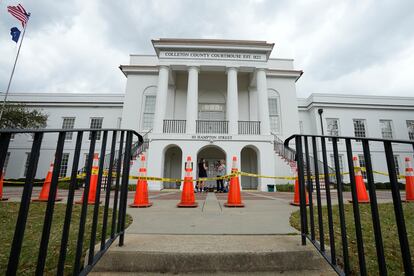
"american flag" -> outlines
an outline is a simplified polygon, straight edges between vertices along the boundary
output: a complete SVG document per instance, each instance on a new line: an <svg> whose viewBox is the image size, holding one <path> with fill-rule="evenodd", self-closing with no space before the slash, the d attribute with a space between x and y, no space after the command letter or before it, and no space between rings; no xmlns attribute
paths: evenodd
<svg viewBox="0 0 414 276"><path fill-rule="evenodd" d="M26 11L21 4L16 5L18 6L8 6L7 8L9 13L13 16L18 20L20 21L23 27L24 28L27 23L28 19L29 19L30 13L27 13Z"/></svg>

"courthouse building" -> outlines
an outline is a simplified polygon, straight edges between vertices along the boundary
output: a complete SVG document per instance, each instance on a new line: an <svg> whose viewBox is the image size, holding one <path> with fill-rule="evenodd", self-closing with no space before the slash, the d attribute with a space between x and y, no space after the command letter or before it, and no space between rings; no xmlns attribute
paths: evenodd
<svg viewBox="0 0 414 276"><path fill-rule="evenodd" d="M149 143L146 153L148 161L148 176L182 178L184 174L184 163L188 155L196 162L202 157L208 162L208 176L215 176L215 164L217 160L226 160L228 173L233 155L237 157L239 170L270 176L291 176L292 172L288 162L275 152L274 143L296 133L321 134L321 127L318 109L323 109L322 117L325 134L366 137L380 137L398 139L414 139L414 98L327 94L312 94L306 99L296 98L296 84L303 72L295 68L292 59L269 58L275 45L264 41L219 40L199 39L160 39L152 41L155 53L150 55L131 55L129 64L119 66L126 79L126 94L52 94L48 93L34 94L13 93L9 98L11 102L24 102L28 105L41 109L49 115L47 128L116 128L133 129L145 136ZM31 135L17 135L11 143L7 163L6 178L18 178L24 176L30 149ZM44 177L56 146L56 137L45 137L37 177ZM241 184L244 189L267 190L267 185L288 182L256 178L242 177ZM66 137L65 150L61 175L69 174L75 141L74 137ZM412 148L398 146L394 150L396 160L402 170L404 157L413 156ZM385 159L380 157L381 147L375 145L372 150L374 167L380 170L386 168ZM149 182L150 189L177 188L176 183ZM346 171L344 143L340 143L340 162ZM88 143L83 143L81 165L86 158ZM361 145L356 144L354 151L363 161ZM137 174L137 163L130 173ZM329 156L332 151L328 141ZM329 163L333 162L328 155Z"/></svg>

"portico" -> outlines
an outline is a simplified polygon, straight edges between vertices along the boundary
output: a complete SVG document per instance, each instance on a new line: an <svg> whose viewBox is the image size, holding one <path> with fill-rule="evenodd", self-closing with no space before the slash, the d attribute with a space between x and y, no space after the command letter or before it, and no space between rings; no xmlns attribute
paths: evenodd
<svg viewBox="0 0 414 276"><path fill-rule="evenodd" d="M200 70L200 66L190 66L184 70L172 69L175 67L162 65L158 67L158 85L155 109L153 133L185 133L189 134L204 133L219 133L235 135L240 134L258 134L269 135L270 133L266 74L263 68L246 70L241 71L250 83L248 91L257 90L258 100L254 109L260 111L256 120L240 120L239 112L250 112L251 107L250 102L247 110L243 109L239 111L239 102L238 77L240 69L236 67L227 67L222 70L213 70L209 71L207 67ZM214 74L221 74L226 75L226 80L227 88L224 95L224 106L220 107L216 106L207 107L205 111L199 99L199 80L200 74L209 74L210 72ZM185 118L181 119L172 119L178 115L174 114L167 115L168 105L173 103L168 101L169 79L178 74L186 74L187 80L186 95ZM224 118L204 118L200 117L200 113L206 111L219 112L223 112ZM249 117L253 117L248 113Z"/></svg>
<svg viewBox="0 0 414 276"><path fill-rule="evenodd" d="M159 39L152 41L156 56L131 56L131 64L120 67L128 79L123 119L123 127L134 128L143 133L149 132L147 138L149 142L148 157L148 174L161 176L182 175L182 166L188 155L197 163L199 150L218 147L224 151L222 159L225 155L228 173L231 169L231 160L234 155L239 159L238 168L265 175L290 174L290 168L274 152L273 144L276 134L282 138L288 134L298 132L297 116L295 82L300 76L302 72L293 69L292 60L269 58L275 44L262 41L215 40L195 39ZM267 190L267 184L274 184L274 180L259 179L241 184L244 188ZM217 157L212 150L205 150L202 155L212 163ZM162 189L163 185L155 182L150 184L150 189ZM180 151L181 162L177 165L178 155Z"/></svg>

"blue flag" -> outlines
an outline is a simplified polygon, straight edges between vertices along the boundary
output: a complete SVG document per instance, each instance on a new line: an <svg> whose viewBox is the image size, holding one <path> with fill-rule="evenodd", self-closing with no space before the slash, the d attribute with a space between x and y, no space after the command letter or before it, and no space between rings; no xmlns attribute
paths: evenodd
<svg viewBox="0 0 414 276"><path fill-rule="evenodd" d="M19 39L21 31L16 27L13 27L12 29L11 27L10 34L12 36L12 40L16 42L17 43Z"/></svg>

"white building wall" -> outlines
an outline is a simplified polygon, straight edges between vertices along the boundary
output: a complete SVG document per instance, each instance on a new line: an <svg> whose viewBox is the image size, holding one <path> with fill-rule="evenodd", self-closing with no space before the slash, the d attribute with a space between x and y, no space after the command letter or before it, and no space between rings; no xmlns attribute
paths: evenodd
<svg viewBox="0 0 414 276"><path fill-rule="evenodd" d="M145 90L151 87L155 88L155 92L157 85L158 75L154 73L150 74L140 75L129 75L127 79L126 90L124 101L124 106L122 112L122 128L128 129L132 129L138 131L142 131L142 112L144 104L144 99L143 94Z"/></svg>
<svg viewBox="0 0 414 276"><path fill-rule="evenodd" d="M323 108L322 118L325 135L329 134L328 133L326 118L335 118L339 119L339 136L355 136L354 130L353 119L362 119L366 120L366 137L378 138L382 138L380 120L384 119L392 121L393 139L405 140L409 139L406 120L414 120L414 98L400 97L387 97L351 95L317 94L313 94L307 100L299 99L300 119L308 123L306 134L321 134L320 117L318 113L318 109ZM379 142L371 142L370 147L372 158L373 170L388 173L383 144ZM403 175L405 167L404 161L405 157L413 157L413 151L412 146L394 143L393 148L394 155L398 156L400 171ZM343 155L344 170L348 171L348 164L346 158L346 150L344 141L339 141L338 146L339 155ZM362 143L353 142L352 147L354 156L363 155ZM327 141L327 155L329 166L335 167L331 160L331 155L333 155L332 142ZM389 181L388 177L378 174L374 174L375 181L381 182L385 182ZM319 159L322 160L322 157L319 146ZM349 182L349 178L345 176L345 181ZM399 180L404 183L404 178Z"/></svg>
<svg viewBox="0 0 414 276"><path fill-rule="evenodd" d="M103 117L103 123L102 128L117 128L119 119L122 118L122 109L123 95L69 94L52 94L48 93L32 94L17 93L9 95L9 102L24 102L29 106L40 110L44 113L48 115L47 128L52 129L61 129L64 117L75 117L75 121L74 128L90 128L90 117ZM24 171L27 155L31 150L31 145L33 141L32 136L28 134L19 134L11 141L9 148L10 156L5 178L22 178L24 175ZM40 157L37 171L36 178L45 178L50 164L53 160L58 134L46 133L43 138ZM68 174L69 176L72 166L76 137L75 133L71 140L65 140L63 153L69 153ZM80 159L79 168L83 166L86 152L87 154L89 147L88 133L84 133ZM97 140L95 152L99 152L101 143Z"/></svg>

